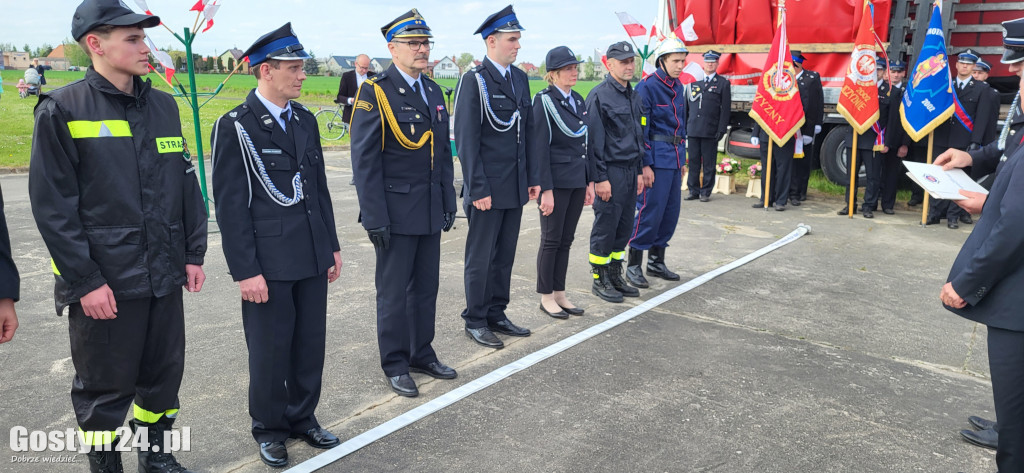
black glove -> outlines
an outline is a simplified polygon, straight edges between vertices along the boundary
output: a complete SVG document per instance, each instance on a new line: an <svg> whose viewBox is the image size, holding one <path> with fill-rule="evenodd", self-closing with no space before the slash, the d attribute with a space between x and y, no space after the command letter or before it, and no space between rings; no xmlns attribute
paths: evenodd
<svg viewBox="0 0 1024 473"><path fill-rule="evenodd" d="M724 133L718 132L720 133L716 133L715 137L715 141L716 143L722 141L720 140L724 137Z"/></svg>
<svg viewBox="0 0 1024 473"><path fill-rule="evenodd" d="M968 152L976 150L981 148L981 146L979 144L975 143L971 143L967 148L967 150Z"/></svg>
<svg viewBox="0 0 1024 473"><path fill-rule="evenodd" d="M455 212L444 212L444 223L442 229L444 232L448 232L452 227L454 223L455 219Z"/></svg>
<svg viewBox="0 0 1024 473"><path fill-rule="evenodd" d="M368 237L375 247L375 248L387 250L389 247L391 237L390 232L390 226L385 226L375 229L367 230Z"/></svg>

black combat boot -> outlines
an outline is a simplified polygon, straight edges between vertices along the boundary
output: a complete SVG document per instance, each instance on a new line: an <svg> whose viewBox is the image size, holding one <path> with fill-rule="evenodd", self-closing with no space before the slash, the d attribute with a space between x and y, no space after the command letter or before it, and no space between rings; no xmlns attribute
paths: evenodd
<svg viewBox="0 0 1024 473"><path fill-rule="evenodd" d="M644 276L642 269L644 250L640 250L629 248L628 259L626 274L626 278L631 285L638 288L648 288L649 286L648 282Z"/></svg>
<svg viewBox="0 0 1024 473"><path fill-rule="evenodd" d="M138 453L139 473L193 473L181 465L168 449L171 446L165 445L164 433L170 431L173 420L163 416L156 423L148 423L135 419L128 421L134 433L141 428L146 428L145 434L138 434L144 445L148 441L149 449L140 449Z"/></svg>
<svg viewBox="0 0 1024 473"><path fill-rule="evenodd" d="M623 260L612 260L608 267L607 272L608 278L613 287L625 297L638 297L640 293L639 290L628 285L622 277L622 268Z"/></svg>
<svg viewBox="0 0 1024 473"><path fill-rule="evenodd" d="M680 280L679 275L669 270L665 264L664 256L665 252L665 247L653 247L649 250L649 254L647 268L647 274L653 277L656 277L671 281L676 281Z"/></svg>
<svg viewBox="0 0 1024 473"><path fill-rule="evenodd" d="M115 437L110 445L100 446L94 446L87 452L87 456L91 473L123 473L123 469L120 452L113 450L118 443L119 439ZM96 449L101 447L101 451Z"/></svg>
<svg viewBox="0 0 1024 473"><path fill-rule="evenodd" d="M592 264L593 279L592 292L597 296L605 301L618 303L623 301L623 294L617 290L611 283L608 276L608 265Z"/></svg>

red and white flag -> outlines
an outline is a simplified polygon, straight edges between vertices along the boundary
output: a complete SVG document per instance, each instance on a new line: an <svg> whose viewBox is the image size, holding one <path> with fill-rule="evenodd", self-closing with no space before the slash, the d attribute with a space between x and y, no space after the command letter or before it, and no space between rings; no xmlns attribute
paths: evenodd
<svg viewBox="0 0 1024 473"><path fill-rule="evenodd" d="M148 35L145 39L151 51L150 52L153 56L164 68L165 79L168 84L170 84L175 72L173 60L168 53L159 50L152 41Z"/></svg>
<svg viewBox="0 0 1024 473"><path fill-rule="evenodd" d="M706 76L701 66L695 62L690 62L685 65L683 70L680 75L679 80L684 84L689 84L695 82L704 80Z"/></svg>
<svg viewBox="0 0 1024 473"><path fill-rule="evenodd" d="M780 146L784 145L799 129L806 122L786 32L785 9L779 9L779 24L760 79L749 116L756 121L767 134Z"/></svg>
<svg viewBox="0 0 1024 473"><path fill-rule="evenodd" d="M153 15L153 14L149 8L146 0L135 0L135 3L148 15Z"/></svg>
<svg viewBox="0 0 1024 473"><path fill-rule="evenodd" d="M690 42L698 40L699 38L695 31L694 27L695 21L692 14L691 14L679 24L679 26L673 31L678 38L685 41Z"/></svg>
<svg viewBox="0 0 1024 473"><path fill-rule="evenodd" d="M837 110L860 135L866 132L879 119L879 108L876 67L875 40L869 0L863 0L862 18L856 34L853 51L837 106Z"/></svg>
<svg viewBox="0 0 1024 473"><path fill-rule="evenodd" d="M627 33L633 40L634 44L642 43L647 35L647 29L634 18L626 12L615 12Z"/></svg>
<svg viewBox="0 0 1024 473"><path fill-rule="evenodd" d="M191 11L202 12L208 0L198 0L195 5L192 6L189 11Z"/></svg>
<svg viewBox="0 0 1024 473"><path fill-rule="evenodd" d="M213 26L214 22L214 17L219 9L220 7L219 0L206 0L208 1L207 5L203 8L203 15L205 20L206 26L201 32L205 32L209 30Z"/></svg>

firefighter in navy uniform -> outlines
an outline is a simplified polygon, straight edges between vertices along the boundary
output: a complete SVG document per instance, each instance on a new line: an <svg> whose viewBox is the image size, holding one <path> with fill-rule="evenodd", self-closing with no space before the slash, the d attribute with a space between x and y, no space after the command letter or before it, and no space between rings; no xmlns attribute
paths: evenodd
<svg viewBox="0 0 1024 473"><path fill-rule="evenodd" d="M802 140L804 153L802 157L795 155L791 165L792 171L789 203L794 206L799 206L802 201L806 200L814 138L821 132L824 116L824 104L823 89L820 74L815 71L803 68L803 63L806 59L800 51L792 51L793 64L797 73L796 77L805 117L804 125L800 129L800 139Z"/></svg>
<svg viewBox="0 0 1024 473"><path fill-rule="evenodd" d="M682 168L686 164L687 110L687 88L679 79L687 52L682 42L673 36L659 44L655 54L656 71L637 84L635 94L640 97L642 107L646 112L646 125L642 127L645 144L642 163L644 174L653 173L653 186L644 189L636 202L636 215L630 239L626 278L634 287L645 288L649 285L641 268L644 251L649 251L647 268L649 276L675 281L680 279L678 275L668 269L665 263L665 250L676 229L680 210Z"/></svg>
<svg viewBox="0 0 1024 473"><path fill-rule="evenodd" d="M1024 158L1024 132L1020 127L1020 95L1018 91L998 139L968 153L954 148L944 151L934 162L946 169L971 166L981 174L996 173L989 194L961 191L967 199L954 202L973 212L980 212L984 216L963 245L940 292L940 299L946 308L963 317L988 326L988 352L998 433L986 430L997 428L993 422L973 416L968 420L982 431L974 432L991 444L996 444L996 463L1000 472L1024 472L1024 376L1024 320L1019 309L1023 299L1020 290L1024 275L1020 266L1024 216L1021 211L1020 196L1024 189L1024 171L1017 169ZM1004 22L1004 50L1002 60L1011 73L1020 77L1024 86L1024 18Z"/></svg>
<svg viewBox="0 0 1024 473"><path fill-rule="evenodd" d="M892 106L885 126L885 141L889 151L882 153L879 200L883 214L893 215L899 181L901 176L905 175L905 169L901 161L908 156L910 144L902 125L899 110L905 88L902 77L907 65L900 60L890 60L888 69L891 74L891 78L884 78L884 60L881 59L879 75L881 79L879 90L880 102L884 95Z"/></svg>
<svg viewBox="0 0 1024 473"><path fill-rule="evenodd" d="M712 50L704 53L704 71L706 75L705 80L692 83L686 104L686 125L688 157L687 162L688 169L687 186L690 194L684 200L694 200L699 198L701 202L708 202L714 183L718 144L728 131L731 103L731 87L729 81L716 73L720 54Z"/></svg>
<svg viewBox="0 0 1024 473"><path fill-rule="evenodd" d="M418 11L413 9L381 28L393 58L392 65L384 72L365 81L354 103L352 157L361 221L375 247L376 257L377 327L381 364L390 387L399 395L410 397L418 395L416 384L409 375L410 371L441 379L454 379L457 371L440 362L431 344L434 337L436 305L439 284L440 234L451 229L456 213L452 155L448 141L449 123L441 88L423 73L429 59L431 31Z"/></svg>
<svg viewBox="0 0 1024 473"><path fill-rule="evenodd" d="M998 91L987 82L991 69L991 65L979 57L974 66L972 72L972 76L979 85L984 84L989 86L983 99L989 101L985 108L989 115L986 119L990 125L985 129L985 133L982 138L982 143L989 143L996 139L999 132L999 127L997 126L1000 103L1000 96Z"/></svg>
<svg viewBox="0 0 1024 473"><path fill-rule="evenodd" d="M899 115L899 101L893 101L889 91L888 83L880 80L877 85L879 116L875 123L857 138L857 155L858 169L860 164L864 164L867 181L865 188L864 201L859 210L865 218L873 218L880 198L882 170L884 158L891 151L890 143L887 139L893 113ZM841 216L848 216L850 192L848 177L845 181L846 193L844 199L844 207L836 213ZM851 126L844 142L847 156L852 156L852 142L854 130ZM855 182L853 198L854 212L858 212L856 190L859 185L859 173L855 177ZM885 71L885 59L877 59L876 64L876 72L881 73Z"/></svg>
<svg viewBox="0 0 1024 473"><path fill-rule="evenodd" d="M935 152L951 148L968 151L980 148L990 127L995 127L996 123L992 119L995 115L990 110L992 103L988 96L990 88L987 84L974 80L972 76L973 68L980 56L972 50L968 49L958 54L956 66L957 76L953 80L953 87L959 101L970 120L970 128L959 120L956 113L935 130L934 147ZM959 206L943 199L931 199L926 225L938 224L942 218L947 219L947 228L954 229L959 227L958 222L973 224L973 218Z"/></svg>
<svg viewBox="0 0 1024 473"><path fill-rule="evenodd" d="M591 90L586 99L587 114L590 118L588 134L588 148L591 154L591 169L597 197L593 205L595 216L591 234L589 259L592 266L593 278L592 293L609 302L622 302L624 296L639 297L639 291L628 285L622 277L622 265L627 244L632 234L634 214L637 196L642 189L653 184L654 176L650 168L643 166L645 147L643 133L644 112L641 98L629 82L635 72L636 51L630 43L622 41L611 45L607 50L609 73L605 79Z"/></svg>
<svg viewBox="0 0 1024 473"><path fill-rule="evenodd" d="M270 467L286 466L288 459L284 441L291 437L298 437L314 448L332 448L340 441L320 426L314 414L320 395L325 349L327 285L338 278L342 264L317 124L311 111L293 100L301 94L304 60L309 58L292 29L289 23L259 38L245 53L258 84L243 103L218 119L212 130L213 165L212 182L225 257L232 279L239 283L243 324L249 359L249 412L252 419L252 434L259 446L259 458Z"/></svg>
<svg viewBox="0 0 1024 473"><path fill-rule="evenodd" d="M158 26L160 18L134 13L118 0L86 0L79 5L72 20L72 36L93 60L83 79L42 95L36 107L29 180L29 195L36 224L50 253L56 279L55 300L58 315L68 308L71 356L76 372L70 393L83 444L89 446L88 461L92 471L122 472L120 453L109 448L116 443L115 430L122 426L129 409L133 410L131 425L142 444L138 457L139 472L181 472L186 471L163 445L164 435L172 426L179 411L178 393L184 369L185 341L182 288L198 293L205 279L201 266L206 252L207 213L183 136L175 100L139 78L149 73L144 28Z"/></svg>
<svg viewBox="0 0 1024 473"><path fill-rule="evenodd" d="M464 280L466 307L462 313L467 336L477 343L490 348L501 348L505 345L493 332L520 337L530 336L530 331L511 322L505 313L510 297L511 274L518 240L523 204L540 196L540 187L537 167L527 160L527 128L531 107L529 81L526 73L512 65L516 58L523 29L510 5L486 19L476 31L485 40L487 55L481 65L470 69L461 79L457 88L454 119L456 148L462 166L464 207L469 223L465 252Z"/></svg>

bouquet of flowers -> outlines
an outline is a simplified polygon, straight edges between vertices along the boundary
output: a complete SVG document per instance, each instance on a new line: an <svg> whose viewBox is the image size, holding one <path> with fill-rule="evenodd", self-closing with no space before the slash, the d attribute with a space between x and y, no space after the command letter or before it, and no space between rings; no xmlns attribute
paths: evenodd
<svg viewBox="0 0 1024 473"><path fill-rule="evenodd" d="M757 162L748 167L748 176L752 179L760 179L761 177L762 167L760 162Z"/></svg>
<svg viewBox="0 0 1024 473"><path fill-rule="evenodd" d="M734 174L738 172L740 168L740 163L734 159L726 157L721 162L716 165L716 173L722 175L729 175Z"/></svg>

